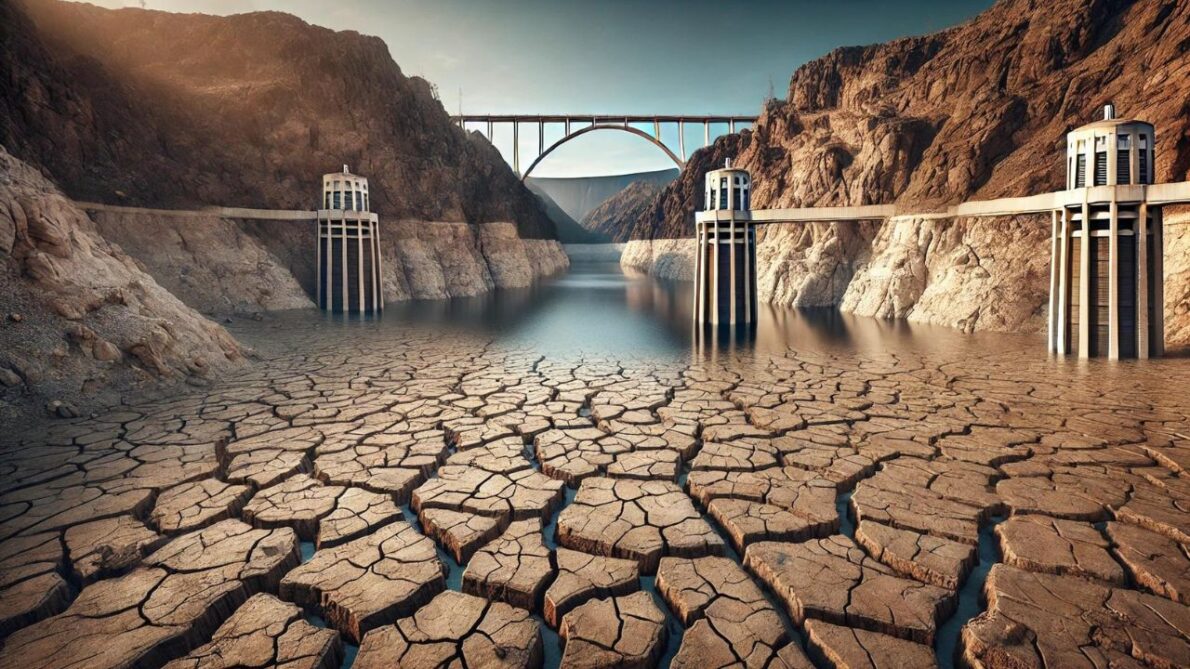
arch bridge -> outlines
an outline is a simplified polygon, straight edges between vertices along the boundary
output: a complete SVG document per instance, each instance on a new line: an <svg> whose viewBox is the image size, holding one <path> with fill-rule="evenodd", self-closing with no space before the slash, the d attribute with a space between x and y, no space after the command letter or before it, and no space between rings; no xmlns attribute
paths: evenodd
<svg viewBox="0 0 1190 669"><path fill-rule="evenodd" d="M735 133L740 126L751 126L757 121L757 116L735 115L607 115L573 114L543 115L538 114L474 115L466 114L453 116L452 120L465 130L478 125L486 130L485 135L491 143L496 124L511 124L513 133L512 167L523 181L550 154L564 144L578 137L597 130L618 130L639 136L660 148L679 169L683 167L688 156L686 149L686 126L702 124L703 148L724 132L712 132L712 125L725 126L728 134ZM537 155L522 174L520 167L521 129L522 125L537 126ZM676 125L678 144L676 154L662 139L662 129ZM548 123L563 127L563 137L546 147L545 130Z"/></svg>

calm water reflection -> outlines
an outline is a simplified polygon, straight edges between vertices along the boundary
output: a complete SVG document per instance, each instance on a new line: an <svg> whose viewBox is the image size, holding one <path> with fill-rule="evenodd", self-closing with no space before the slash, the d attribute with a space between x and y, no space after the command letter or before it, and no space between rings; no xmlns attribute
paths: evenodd
<svg viewBox="0 0 1190 669"><path fill-rule="evenodd" d="M753 332L717 331L701 334L691 326L692 287L691 283L662 281L644 275L622 271L617 262L576 260L568 273L542 281L529 289L501 290L481 297L435 301L418 301L387 305L384 322L427 324L446 329L459 328L491 336L500 344L530 347L544 354L575 353L616 356L684 355L695 349L772 351L793 348L871 352L893 350L938 352L975 347L979 349L1030 346L1044 352L1044 340L1040 335L964 334L948 328L851 316L832 308L796 309L761 305L760 319Z"/></svg>

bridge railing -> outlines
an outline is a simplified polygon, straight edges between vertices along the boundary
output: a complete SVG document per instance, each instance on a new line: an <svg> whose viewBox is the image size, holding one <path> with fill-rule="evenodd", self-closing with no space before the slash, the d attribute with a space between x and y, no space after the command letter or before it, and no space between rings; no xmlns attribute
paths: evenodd
<svg viewBox="0 0 1190 669"><path fill-rule="evenodd" d="M513 144L511 162L515 172L524 179L541 160L559 146L576 137L592 130L605 128L627 130L647 138L668 153L681 168L688 157L686 150L686 124L703 125L703 146L709 146L712 140L711 125L716 124L726 125L728 134L735 133L741 126L754 124L758 117L746 115L661 115L577 114L463 114L450 117L453 121L466 131L468 124L485 124L487 141L494 143L494 129L497 124L512 124ZM520 167L521 142L519 129L522 124L537 125L537 154L529 169L522 174ZM663 125L677 124L678 151L675 155L667 146L662 135ZM545 142L545 129L547 124L563 124L563 136L547 148ZM639 129L639 125L650 127L651 132Z"/></svg>

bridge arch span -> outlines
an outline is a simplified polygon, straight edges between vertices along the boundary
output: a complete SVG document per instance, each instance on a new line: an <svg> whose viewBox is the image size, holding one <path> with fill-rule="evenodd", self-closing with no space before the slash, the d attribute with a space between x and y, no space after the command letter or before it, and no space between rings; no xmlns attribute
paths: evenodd
<svg viewBox="0 0 1190 669"><path fill-rule="evenodd" d="M684 161L670 150L665 144L653 135L634 127L625 125L594 124L570 133L557 141L541 152L520 177L523 182L531 174L535 167L555 150L564 144L582 135L599 130L617 130L631 133L645 139L662 150L675 164L680 169L684 167Z"/></svg>

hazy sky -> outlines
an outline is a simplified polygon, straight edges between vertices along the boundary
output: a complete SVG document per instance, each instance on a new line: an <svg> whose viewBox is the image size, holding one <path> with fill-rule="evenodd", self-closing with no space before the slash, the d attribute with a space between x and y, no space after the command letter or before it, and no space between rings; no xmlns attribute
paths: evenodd
<svg viewBox="0 0 1190 669"><path fill-rule="evenodd" d="M379 35L405 73L422 76L435 84L449 113L523 113L756 114L771 88L777 97L784 97L790 76L796 67L839 46L876 43L903 36L927 33L964 21L991 5L993 0L799 0L748 2L697 0L433 0L91 0L106 7L141 6L160 10L228 14L262 10L283 10L325 27ZM549 156L533 174L543 176L625 173L673 166L663 153L643 139L616 131L599 131L577 138ZM536 155L536 129L522 128L522 169ZM495 141L507 158L510 154L511 128L505 128ZM687 129L687 151L701 145L701 127ZM561 127L547 129L546 145L561 136ZM666 132L666 140L677 153L675 128Z"/></svg>

